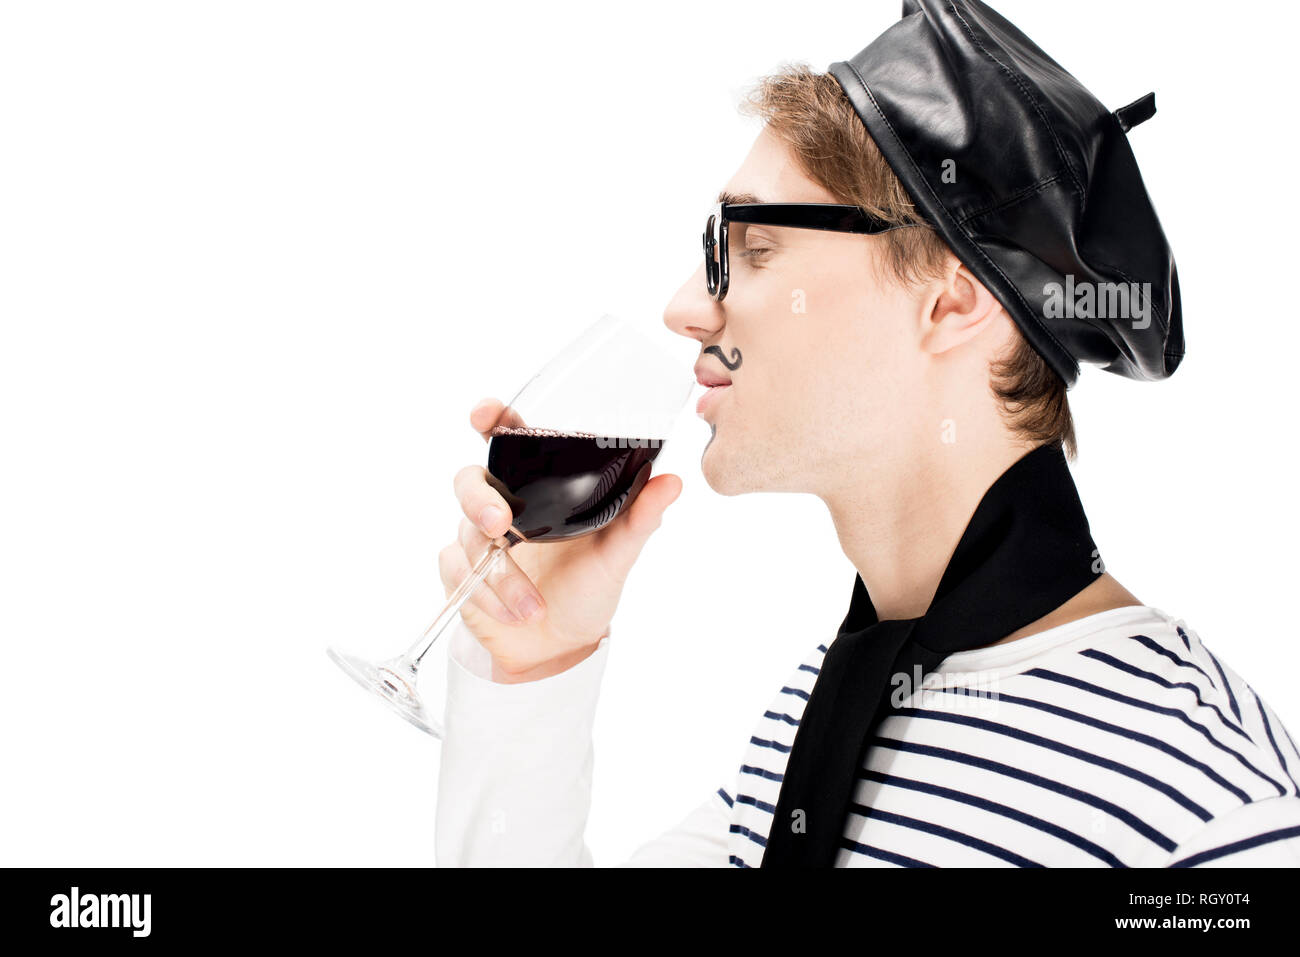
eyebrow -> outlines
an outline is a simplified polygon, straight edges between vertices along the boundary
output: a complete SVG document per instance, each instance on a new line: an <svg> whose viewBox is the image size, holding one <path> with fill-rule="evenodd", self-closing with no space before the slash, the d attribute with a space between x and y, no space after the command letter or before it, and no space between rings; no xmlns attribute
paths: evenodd
<svg viewBox="0 0 1300 957"><path fill-rule="evenodd" d="M731 193L724 189L718 193L717 202L730 205L757 204L765 202L764 200L752 193Z"/></svg>

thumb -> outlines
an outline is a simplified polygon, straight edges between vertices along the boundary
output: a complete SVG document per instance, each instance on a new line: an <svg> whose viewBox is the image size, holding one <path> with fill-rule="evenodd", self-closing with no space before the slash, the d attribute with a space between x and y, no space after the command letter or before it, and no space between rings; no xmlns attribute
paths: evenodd
<svg viewBox="0 0 1300 957"><path fill-rule="evenodd" d="M683 487L680 477L671 473L664 473L649 480L623 515L609 527L606 545L610 558L619 569L625 572L635 561L648 538L659 528L664 512L679 496Z"/></svg>

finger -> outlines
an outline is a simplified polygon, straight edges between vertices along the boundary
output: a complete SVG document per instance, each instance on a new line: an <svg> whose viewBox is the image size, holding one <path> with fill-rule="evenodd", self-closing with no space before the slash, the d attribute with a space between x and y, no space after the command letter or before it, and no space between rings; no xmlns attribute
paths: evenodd
<svg viewBox="0 0 1300 957"><path fill-rule="evenodd" d="M506 552L498 561L484 583L491 589L506 607L513 611L524 621L539 621L545 614L545 600L533 582L518 565L510 553ZM468 559L474 563L483 555L489 544L486 538L471 522L463 521L460 530L460 543Z"/></svg>
<svg viewBox="0 0 1300 957"><path fill-rule="evenodd" d="M489 397L480 401L470 412L470 423L486 440L490 438L490 432L497 426L516 428L524 427L524 421L513 408L508 408L497 399Z"/></svg>
<svg viewBox="0 0 1300 957"><path fill-rule="evenodd" d="M487 472L481 465L470 465L462 469L455 475L453 485L456 496L466 517L473 522L488 536L493 538L502 535L510 527L513 517L510 506L499 492L487 480Z"/></svg>
<svg viewBox="0 0 1300 957"><path fill-rule="evenodd" d="M471 565L464 549L459 543L452 543L438 553L438 565L440 577L448 597L471 572ZM520 618L507 608L496 593L485 583L474 589L469 600L475 607L499 621L506 624L520 624Z"/></svg>
<svg viewBox="0 0 1300 957"><path fill-rule="evenodd" d="M648 538L660 527L665 510L679 497L683 487L680 477L671 473L664 473L649 480L626 511L605 529L605 538L602 545L621 578L631 568Z"/></svg>

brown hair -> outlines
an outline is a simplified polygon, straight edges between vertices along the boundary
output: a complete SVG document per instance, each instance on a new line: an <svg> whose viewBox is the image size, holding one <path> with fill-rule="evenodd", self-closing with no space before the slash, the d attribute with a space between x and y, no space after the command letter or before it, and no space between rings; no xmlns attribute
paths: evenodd
<svg viewBox="0 0 1300 957"><path fill-rule="evenodd" d="M856 205L893 225L917 224L927 228L901 229L883 233L883 264L887 277L904 286L939 277L952 251L915 206L832 75L813 72L805 63L785 64L777 73L761 78L746 94L739 108L743 114L763 118L768 128L788 146L807 175L843 203ZM990 388L1001 404L1014 433L1044 443L1060 443L1070 459L1076 454L1074 429L1063 380L1030 345L1017 328L1016 345L992 364Z"/></svg>

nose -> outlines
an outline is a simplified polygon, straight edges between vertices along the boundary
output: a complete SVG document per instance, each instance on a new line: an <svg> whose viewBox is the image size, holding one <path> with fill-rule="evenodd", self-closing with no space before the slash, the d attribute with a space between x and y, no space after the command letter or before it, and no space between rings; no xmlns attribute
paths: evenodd
<svg viewBox="0 0 1300 957"><path fill-rule="evenodd" d="M708 294L705 281L704 268L702 263L690 278L682 285L669 302L664 310L663 321L668 328L680 335L702 341L717 337L725 324L725 316L722 305Z"/></svg>

